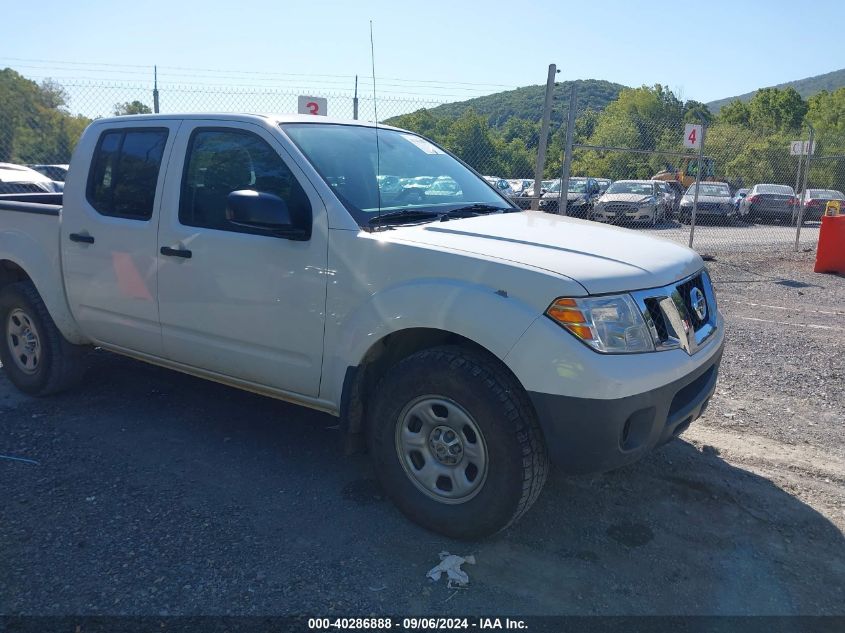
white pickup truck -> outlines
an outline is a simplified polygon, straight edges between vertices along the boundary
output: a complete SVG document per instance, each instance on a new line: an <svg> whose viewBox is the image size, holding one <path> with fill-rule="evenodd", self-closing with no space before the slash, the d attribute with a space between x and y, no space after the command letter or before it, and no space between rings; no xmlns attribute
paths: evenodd
<svg viewBox="0 0 845 633"><path fill-rule="evenodd" d="M63 193L0 196L0 359L10 381L27 394L47 395L81 382L80 351L93 346L337 415L349 447L368 449L383 487L403 512L423 526L454 537L473 538L503 529L527 511L544 486L550 462L562 472L597 472L625 465L681 433L703 411L715 387L724 341L723 323L703 261L692 250L631 231L539 212L522 212L457 158L420 136L395 128L315 117L232 115L146 115L97 120L88 127L76 148Z"/></svg>

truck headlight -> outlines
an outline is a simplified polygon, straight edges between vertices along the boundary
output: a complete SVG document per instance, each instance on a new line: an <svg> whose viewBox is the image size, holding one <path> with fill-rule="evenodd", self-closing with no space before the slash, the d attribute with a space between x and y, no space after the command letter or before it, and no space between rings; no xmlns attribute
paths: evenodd
<svg viewBox="0 0 845 633"><path fill-rule="evenodd" d="M584 343L600 353L633 353L654 351L654 344L649 330L637 305L628 294L580 298L558 298L548 308L545 314Z"/></svg>
<svg viewBox="0 0 845 633"><path fill-rule="evenodd" d="M647 200L638 204L638 207L642 209L651 207L656 202L653 200Z"/></svg>

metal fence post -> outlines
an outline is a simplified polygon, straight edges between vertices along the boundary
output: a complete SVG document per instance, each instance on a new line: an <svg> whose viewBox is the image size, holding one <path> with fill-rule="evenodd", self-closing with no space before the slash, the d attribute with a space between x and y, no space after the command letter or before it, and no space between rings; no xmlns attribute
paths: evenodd
<svg viewBox="0 0 845 633"><path fill-rule="evenodd" d="M358 120L359 101L358 98L358 77L356 74L355 79L355 84L353 102L353 119Z"/></svg>
<svg viewBox="0 0 845 633"><path fill-rule="evenodd" d="M550 64L548 72L544 108L539 141L537 157L534 175L534 195L531 201L531 210L538 210L546 155L546 151L549 131L551 110L557 70L555 64Z"/></svg>
<svg viewBox="0 0 845 633"><path fill-rule="evenodd" d="M154 113L158 114L160 110L159 109L159 93L157 83L157 66L154 66L154 78L153 101L153 109Z"/></svg>
<svg viewBox="0 0 845 633"><path fill-rule="evenodd" d="M558 204L558 212L567 216L568 206L568 189L570 178L575 119L577 104L577 88L575 83L573 82L571 87L565 144L564 158L562 168L560 194Z"/></svg>
<svg viewBox="0 0 845 633"><path fill-rule="evenodd" d="M798 158L798 166L796 176L796 181L794 191L797 193L799 191L801 183L802 163L804 159L804 155L799 153Z"/></svg>
<svg viewBox="0 0 845 633"><path fill-rule="evenodd" d="M796 233L794 251L797 252L799 247L801 227L803 222L804 208L806 200L806 193L809 170L810 172L811 157L814 141L814 130L813 126L808 124L809 130L809 140L805 162L804 166L803 183L796 223Z"/></svg>
<svg viewBox="0 0 845 633"><path fill-rule="evenodd" d="M694 232L696 223L697 205L699 195L699 191L703 166L704 148L707 127L706 122L702 117L701 122L702 129L701 140L699 147L698 160L696 175L695 189L693 199L693 207L691 216L689 242L688 247L693 249L694 237Z"/></svg>

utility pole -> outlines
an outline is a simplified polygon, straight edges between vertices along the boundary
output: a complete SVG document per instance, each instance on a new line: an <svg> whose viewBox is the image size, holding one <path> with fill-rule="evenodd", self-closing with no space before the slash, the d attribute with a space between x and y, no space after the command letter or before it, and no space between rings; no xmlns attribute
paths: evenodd
<svg viewBox="0 0 845 633"><path fill-rule="evenodd" d="M555 64L549 64L546 88L544 109L543 113L534 178L534 194L531 204L531 210L539 210L539 199L541 192L542 180L545 162L548 137L550 124L550 120L555 84L555 78L558 71Z"/></svg>
<svg viewBox="0 0 845 633"><path fill-rule="evenodd" d="M571 87L568 115L564 157L562 168L560 195L558 206L558 212L567 215L568 207L568 189L570 178L574 132L577 103L577 84L573 81Z"/></svg>
<svg viewBox="0 0 845 633"><path fill-rule="evenodd" d="M799 248L801 226L803 222L804 210L804 206L806 202L806 192L812 152L814 141L814 130L813 126L808 124L809 130L809 140L807 150L807 156L804 165L804 169L802 190L796 223L797 224L794 250L797 252Z"/></svg>
<svg viewBox="0 0 845 633"><path fill-rule="evenodd" d="M154 66L154 78L153 101L153 110L155 114L159 113L159 93L157 85L157 66Z"/></svg>
<svg viewBox="0 0 845 633"><path fill-rule="evenodd" d="M355 85L353 101L353 119L358 121L358 109L359 105L358 98L358 77L356 74L355 79Z"/></svg>

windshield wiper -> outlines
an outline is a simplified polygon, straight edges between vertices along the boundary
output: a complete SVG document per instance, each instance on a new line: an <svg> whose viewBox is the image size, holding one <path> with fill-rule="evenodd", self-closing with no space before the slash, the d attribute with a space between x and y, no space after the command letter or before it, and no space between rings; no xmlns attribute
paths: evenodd
<svg viewBox="0 0 845 633"><path fill-rule="evenodd" d="M373 225L387 223L394 221L435 220L443 214L437 212L418 209L404 209L380 214L368 220L368 224Z"/></svg>
<svg viewBox="0 0 845 633"><path fill-rule="evenodd" d="M505 210L508 208L480 203L472 204L441 212L421 209L404 209L380 214L368 220L369 225L375 225L393 222L434 220L439 219L443 221L454 218L466 218Z"/></svg>
<svg viewBox="0 0 845 633"><path fill-rule="evenodd" d="M441 221L454 218L472 217L501 211L505 211L508 207L503 207L481 203L472 204L456 208L440 214Z"/></svg>

